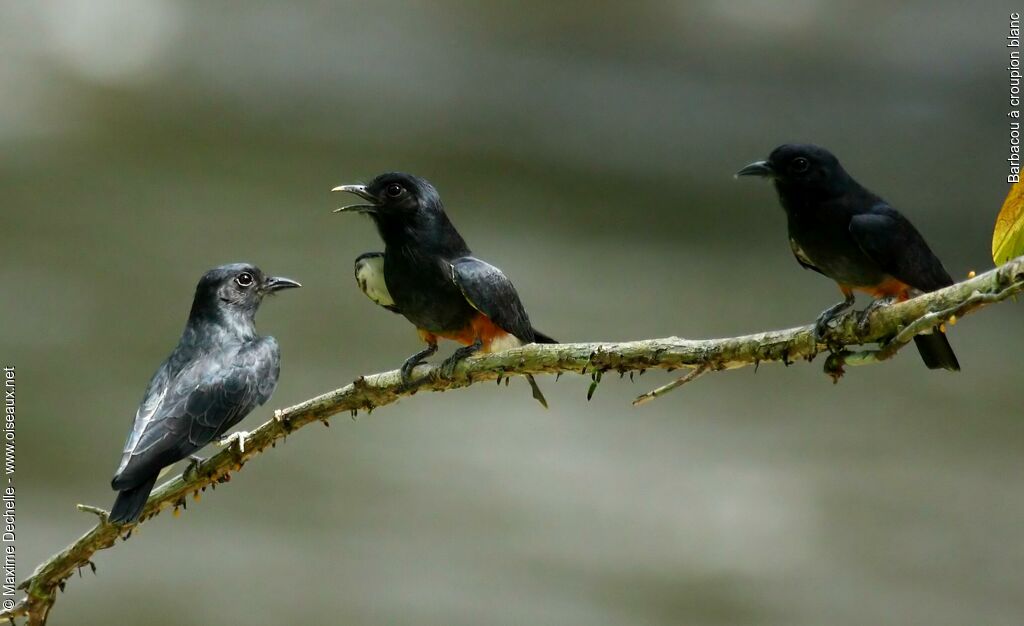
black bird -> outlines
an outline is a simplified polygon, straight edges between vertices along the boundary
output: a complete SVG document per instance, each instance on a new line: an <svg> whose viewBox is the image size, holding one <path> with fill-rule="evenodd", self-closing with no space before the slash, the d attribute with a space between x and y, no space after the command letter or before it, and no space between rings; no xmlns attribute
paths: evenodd
<svg viewBox="0 0 1024 626"><path fill-rule="evenodd" d="M475 257L448 217L436 189L425 179L402 173L384 173L367 185L343 185L332 189L357 195L368 203L348 206L335 210L368 214L373 220L385 245L384 253L365 253L355 260L355 275L360 289L374 302L404 316L415 325L427 348L408 358L400 369L407 385L415 367L437 351L438 337L464 344L442 363L442 370L449 375L458 361L478 351L494 352L531 343L558 343L553 339L534 329L511 281L497 268ZM546 407L546 401L532 376L527 375L534 397Z"/></svg>
<svg viewBox="0 0 1024 626"><path fill-rule="evenodd" d="M274 337L261 337L256 333L254 317L264 296L282 289L301 287L298 282L285 278L265 276L261 270L251 264L231 264L209 270L198 283L188 321L176 348L153 375L137 412L111 487L119 492L109 517L110 522L123 524L137 521L156 480L164 468L188 457L222 435L255 408L268 400L276 387L280 366L279 347ZM223 443L236 439L241 448L245 433L237 433Z"/></svg>
<svg viewBox="0 0 1024 626"><path fill-rule="evenodd" d="M799 264L835 280L846 299L821 313L814 328L820 340L832 318L853 305L855 291L865 292L877 299L860 316L861 325L866 322L868 313L891 300L903 301L916 293L933 291L952 284L952 278L912 224L886 201L863 187L847 173L833 154L823 148L807 144L785 144L776 148L767 160L754 162L737 172L737 176L753 175L773 179L781 204L787 215L790 246ZM960 366L944 332L940 329L913 338L927 368L958 371Z"/></svg>

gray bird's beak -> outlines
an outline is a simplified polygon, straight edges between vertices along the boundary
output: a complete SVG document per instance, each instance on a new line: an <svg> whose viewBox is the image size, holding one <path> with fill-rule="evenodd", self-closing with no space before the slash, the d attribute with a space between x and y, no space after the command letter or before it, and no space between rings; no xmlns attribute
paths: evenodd
<svg viewBox="0 0 1024 626"><path fill-rule="evenodd" d="M294 288L298 288L302 286L300 283L291 279L282 277L267 277L262 286L262 290L267 293L272 293L280 290Z"/></svg>
<svg viewBox="0 0 1024 626"><path fill-rule="evenodd" d="M341 185L332 189L332 192L344 192L354 194L372 203L370 204L359 204L344 206L334 210L334 213L346 212L369 213L375 212L378 208L374 197L368 193L365 185L351 184L353 185Z"/></svg>
<svg viewBox="0 0 1024 626"><path fill-rule="evenodd" d="M756 176L768 178L773 178L777 176L775 171L768 161L756 161L744 167L735 174L734 177L749 176Z"/></svg>

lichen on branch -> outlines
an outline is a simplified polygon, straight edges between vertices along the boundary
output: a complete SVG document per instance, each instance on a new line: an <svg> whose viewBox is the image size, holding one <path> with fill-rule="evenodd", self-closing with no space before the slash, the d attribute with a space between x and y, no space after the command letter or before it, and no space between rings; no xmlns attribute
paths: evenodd
<svg viewBox="0 0 1024 626"><path fill-rule="evenodd" d="M639 397L638 402L654 399L709 372L776 362L790 363L800 360L811 360L821 352L828 352L824 370L837 379L845 366L878 363L891 357L918 333L949 322L1024 291L1024 257L1018 257L992 270L943 289L874 311L862 327L852 312L838 318L821 343L815 340L812 325L729 338L692 340L675 337L625 342L531 344L513 350L471 357L458 364L450 378L442 376L437 366L419 366L412 385L404 386L398 370L360 377L350 384L274 413L273 418L258 427L244 439L244 448L236 444L224 449L198 466L160 485L151 493L140 523L170 508L176 513L200 494L230 480L231 474L297 429L317 421L329 426L329 418L339 413L368 412L419 392L443 391L517 375L575 373L592 375L588 399L605 372L631 373L648 369L690 369L688 375ZM0 612L0 619L24 618L32 626L44 626L57 595L72 575L86 567L95 572L92 555L130 537L134 524L118 525L108 523L106 510L80 504L78 509L100 517L96 525L70 545L41 563L18 587L26 593L12 609ZM859 348L869 344L878 344L874 349Z"/></svg>

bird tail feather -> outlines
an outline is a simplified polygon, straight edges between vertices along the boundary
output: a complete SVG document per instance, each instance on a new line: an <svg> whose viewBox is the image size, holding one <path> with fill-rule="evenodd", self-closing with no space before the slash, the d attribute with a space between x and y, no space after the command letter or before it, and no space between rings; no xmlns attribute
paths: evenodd
<svg viewBox="0 0 1024 626"><path fill-rule="evenodd" d="M155 473L138 486L120 491L110 512L109 522L119 524L133 523L138 520L159 475Z"/></svg>
<svg viewBox="0 0 1024 626"><path fill-rule="evenodd" d="M543 333L534 328L533 330L534 338L534 343L543 344L556 344L560 342Z"/></svg>
<svg viewBox="0 0 1024 626"><path fill-rule="evenodd" d="M929 369L944 369L952 371L960 371L960 365L944 332L936 330L930 333L918 335L914 337L915 344L924 362Z"/></svg>

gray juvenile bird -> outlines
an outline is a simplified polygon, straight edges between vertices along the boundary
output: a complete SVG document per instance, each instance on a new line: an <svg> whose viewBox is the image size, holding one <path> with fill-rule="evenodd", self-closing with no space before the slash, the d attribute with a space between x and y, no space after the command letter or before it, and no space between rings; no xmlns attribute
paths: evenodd
<svg viewBox="0 0 1024 626"><path fill-rule="evenodd" d="M177 346L152 377L137 412L111 487L119 493L108 518L114 523L131 523L138 519L161 470L188 457L222 435L255 408L269 400L276 386L280 367L279 347L274 337L261 337L256 333L254 317L264 296L282 289L301 287L292 279L265 276L259 268L249 264L240 263L217 267L207 272L198 283L189 318ZM240 447L246 433L237 433L222 443L237 439Z"/></svg>

